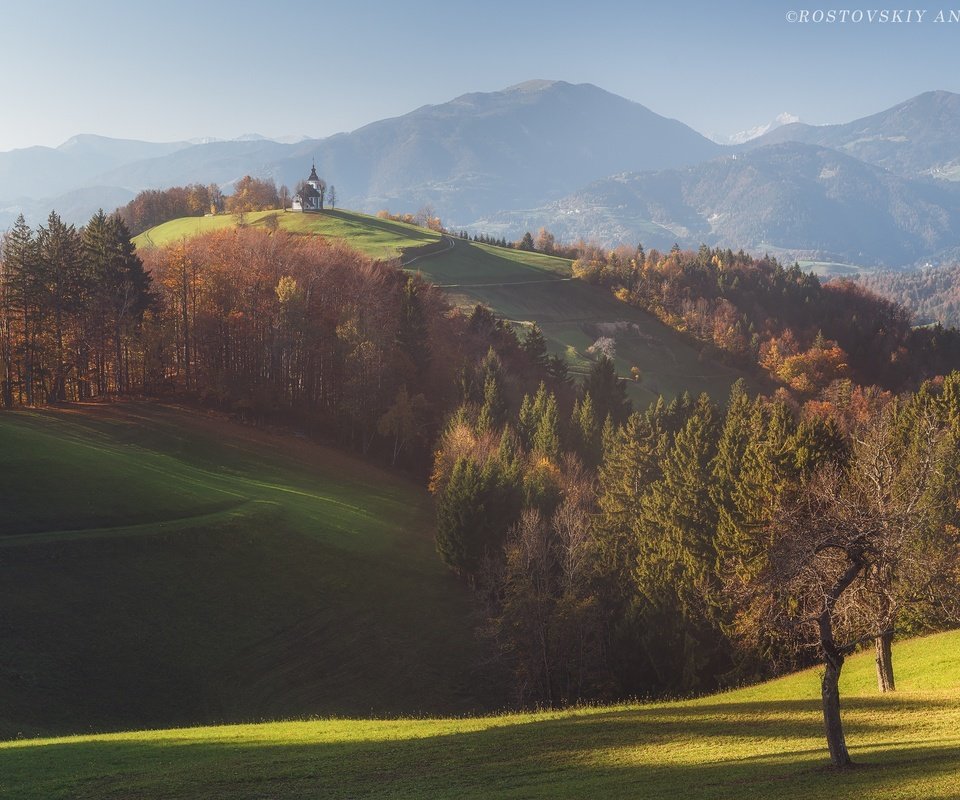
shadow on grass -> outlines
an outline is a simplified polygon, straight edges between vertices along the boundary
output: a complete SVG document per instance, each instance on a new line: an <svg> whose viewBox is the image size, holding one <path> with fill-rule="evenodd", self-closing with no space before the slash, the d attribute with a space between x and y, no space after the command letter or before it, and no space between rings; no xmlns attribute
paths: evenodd
<svg viewBox="0 0 960 800"><path fill-rule="evenodd" d="M365 723L362 729L338 721L267 729L262 734L250 729L222 729L218 742L194 737L187 731L146 741L105 740L43 745L13 745L0 749L0 791L19 798L180 798L206 796L238 798L479 797L606 797L710 799L771 797L785 793L792 798L874 797L882 789L897 788L890 797L954 798L954 775L960 767L959 743L915 743L896 722L863 726L861 747L851 736L857 767L841 773L829 767L818 727L804 723L804 732L774 733L787 717L812 715L813 706L803 701L749 705L729 704L583 715L529 722L507 720L480 731L458 731L456 722L439 723L449 730L431 734L430 723Z"/></svg>
<svg viewBox="0 0 960 800"><path fill-rule="evenodd" d="M394 236L401 236L411 239L420 239L426 241L431 241L437 239L437 234L431 231L420 229L414 226L407 227L399 223L370 216L366 216L359 218L354 214L337 209L327 209L321 212L322 216L340 220L345 223L355 226L375 229Z"/></svg>

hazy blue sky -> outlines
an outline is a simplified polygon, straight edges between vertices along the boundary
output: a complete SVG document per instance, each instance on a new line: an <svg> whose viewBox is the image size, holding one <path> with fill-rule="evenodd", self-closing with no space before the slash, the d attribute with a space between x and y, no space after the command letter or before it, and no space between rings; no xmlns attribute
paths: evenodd
<svg viewBox="0 0 960 800"><path fill-rule="evenodd" d="M960 23L932 21L940 6L928 3L923 23L789 23L786 12L822 9L881 9L884 4L762 0L755 2L649 2L645 0L551 0L420 1L203 0L155 2L99 0L0 0L0 71L5 86L0 101L0 151L32 144L56 145L78 132L163 141L200 136L232 137L245 133L326 135L472 91L496 90L534 77L591 82L707 132L729 133L763 123L786 110L811 123L845 121L877 111L932 88L960 91Z"/></svg>

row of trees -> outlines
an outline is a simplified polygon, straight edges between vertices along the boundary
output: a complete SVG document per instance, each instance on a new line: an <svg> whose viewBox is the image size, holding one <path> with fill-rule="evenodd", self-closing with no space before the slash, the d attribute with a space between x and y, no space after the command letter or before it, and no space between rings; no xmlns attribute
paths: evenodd
<svg viewBox="0 0 960 800"><path fill-rule="evenodd" d="M143 190L136 197L117 211L132 234L136 235L166 221L183 217L221 213L224 209L224 197L217 184L204 185L197 184L160 190Z"/></svg>
<svg viewBox="0 0 960 800"><path fill-rule="evenodd" d="M896 391L916 385L922 380L960 367L960 334L955 330L912 328L910 315L901 305L882 298L848 280L823 283L813 273L805 273L796 265L786 269L773 258L756 259L744 253L701 247L699 251L644 252L642 246L633 251L623 247L610 252L588 246L573 264L574 276L589 282L608 285L620 299L653 313L668 324L697 338L715 355L745 367L758 367L802 398L811 397L836 379L848 376L863 385L877 384Z"/></svg>
<svg viewBox="0 0 960 800"><path fill-rule="evenodd" d="M657 403L645 412L630 414L609 362L602 357L572 399L544 384L512 413L500 399L501 371L491 355L484 364L484 395L467 402L453 416L440 441L430 488L437 498L437 547L444 561L473 585L486 606L486 631L513 672L519 701L559 705L585 700L699 692L762 678L821 659L824 665L823 696L830 750L836 764L849 762L840 725L838 681L845 656L867 641L876 645L880 689L894 688L890 645L894 634L936 629L957 621L960 605L955 589L960 572L960 372L900 399L878 392L853 391L833 402L793 406L784 401L749 397L738 384L723 409L704 396Z"/></svg>
<svg viewBox="0 0 960 800"><path fill-rule="evenodd" d="M0 262L0 394L4 406L86 399L127 390L142 382L143 315L156 304L149 277L131 242L129 231L120 216L108 217L99 211L81 231L64 224L55 212L34 232L21 216L3 240Z"/></svg>

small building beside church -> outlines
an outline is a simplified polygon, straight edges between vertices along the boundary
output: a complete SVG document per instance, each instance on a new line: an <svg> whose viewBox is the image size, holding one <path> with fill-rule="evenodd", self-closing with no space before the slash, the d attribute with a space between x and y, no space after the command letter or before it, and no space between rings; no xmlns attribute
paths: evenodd
<svg viewBox="0 0 960 800"><path fill-rule="evenodd" d="M326 185L317 175L314 163L310 174L302 189L294 195L292 202L292 210L302 212L322 211L323 207Z"/></svg>

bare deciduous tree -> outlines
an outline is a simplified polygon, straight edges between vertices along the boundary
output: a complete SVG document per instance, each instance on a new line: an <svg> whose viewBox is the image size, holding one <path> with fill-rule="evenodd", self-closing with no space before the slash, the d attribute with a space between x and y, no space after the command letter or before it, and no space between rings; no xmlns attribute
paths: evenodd
<svg viewBox="0 0 960 800"><path fill-rule="evenodd" d="M957 449L943 425L928 413L910 421L894 406L857 440L846 471L834 465L817 472L797 495L782 503L773 523L769 566L762 579L775 600L767 605L771 624L797 631L817 647L824 666L821 688L826 738L832 762L841 768L851 763L844 736L840 712L839 679L845 658L864 642L876 641L880 689L894 688L890 648L898 616L906 606L928 602L958 559L955 541L951 547L943 515L951 497L950 484L943 479L943 465Z"/></svg>

